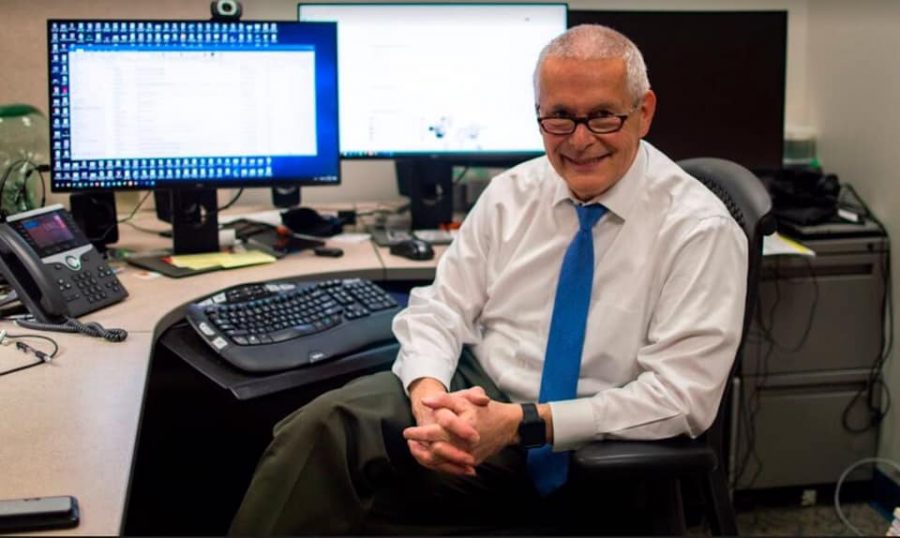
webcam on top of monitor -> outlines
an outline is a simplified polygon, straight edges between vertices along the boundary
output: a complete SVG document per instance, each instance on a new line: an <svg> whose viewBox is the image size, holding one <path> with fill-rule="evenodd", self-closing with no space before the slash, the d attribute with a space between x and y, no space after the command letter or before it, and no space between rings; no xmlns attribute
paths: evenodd
<svg viewBox="0 0 900 538"><path fill-rule="evenodd" d="M237 0L213 0L210 7L213 20L218 21L235 21L239 20L242 14L242 4Z"/></svg>

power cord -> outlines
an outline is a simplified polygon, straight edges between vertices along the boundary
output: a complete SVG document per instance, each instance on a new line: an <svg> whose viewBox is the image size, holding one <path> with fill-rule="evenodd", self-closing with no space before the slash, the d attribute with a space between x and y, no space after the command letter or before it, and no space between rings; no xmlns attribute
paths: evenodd
<svg viewBox="0 0 900 538"><path fill-rule="evenodd" d="M883 379L883 366L892 353L894 335L893 331L892 284L890 254L890 240L884 225L874 214L852 185L846 183L842 192L850 192L856 203L851 205L845 200L840 200L845 206L849 206L877 225L883 234L886 243L881 259L881 271L883 290L881 305L881 335L879 353L873 361L866 384L855 394L843 411L842 422L845 429L853 433L860 433L879 425L891 407L891 394ZM855 427L850 424L849 417L852 408L864 395L866 396L866 403L870 416L869 423L861 427ZM884 395L884 403L879 401L879 395Z"/></svg>
<svg viewBox="0 0 900 538"><path fill-rule="evenodd" d="M228 203L227 202L224 206L217 208L217 212L221 212L233 206L238 200L241 196L245 188L241 187Z"/></svg>
<svg viewBox="0 0 900 538"><path fill-rule="evenodd" d="M171 237L172 232L171 228L164 230L156 230L140 226L131 221L125 223L134 229L140 232L165 237Z"/></svg>
<svg viewBox="0 0 900 538"><path fill-rule="evenodd" d="M64 323L58 324L43 323L35 321L17 320L14 322L19 326L34 330L53 331L67 333L78 333L93 337L103 338L108 341L116 343L124 341L128 335L127 331L119 328L107 329L98 323L94 322L83 323L73 318L68 317Z"/></svg>
<svg viewBox="0 0 900 538"><path fill-rule="evenodd" d="M742 455L733 474L733 486L735 487L748 471L752 460L755 467L751 476L743 486L749 487L754 484L763 471L763 463L756 449L756 420L761 404L762 389L766 384L769 374L769 364L776 349L788 353L795 353L801 350L808 340L812 327L819 298L819 285L814 266L806 257L801 258L806 265L806 271L812 284L812 298L804 326L797 341L792 343L781 342L774 334L775 324L775 315L782 300L781 280L783 276L794 273L783 273L781 267L782 257L775 257L772 275L773 299L767 310L763 308L762 295L757 293L757 304L755 309L756 325L760 332L759 354L756 361L756 386L748 398L749 387L742 390L740 423L746 444L746 450Z"/></svg>
<svg viewBox="0 0 900 538"><path fill-rule="evenodd" d="M115 222L104 230L98 237L87 238L92 241L104 241L109 234L116 228L118 224L130 223L139 209L140 209L153 191L147 191L144 195L138 202L127 216Z"/></svg>
<svg viewBox="0 0 900 538"><path fill-rule="evenodd" d="M53 350L49 352L42 351L23 341L19 341L15 342L15 348L24 353L31 353L37 357L39 361L0 372L0 377L9 374L31 368L52 360L58 354L59 348L58 344L51 338L42 335L26 334L14 335L9 333L5 330L0 330L0 345L5 346L12 344L12 340L37 339L47 341L53 346Z"/></svg>
<svg viewBox="0 0 900 538"><path fill-rule="evenodd" d="M455 185L460 183L468 173L470 169L470 165L466 165L463 169L457 176L458 177L453 178L452 183L453 184Z"/></svg>
<svg viewBox="0 0 900 538"><path fill-rule="evenodd" d="M849 521L842 509L840 503L840 494L841 488L848 475L857 468L862 465L872 463L880 463L893 467L896 471L900 472L900 464L890 459L877 457L869 457L860 459L849 466L844 470L837 482L834 494L834 505L837 516L846 527L857 535L862 536L867 535Z"/></svg>

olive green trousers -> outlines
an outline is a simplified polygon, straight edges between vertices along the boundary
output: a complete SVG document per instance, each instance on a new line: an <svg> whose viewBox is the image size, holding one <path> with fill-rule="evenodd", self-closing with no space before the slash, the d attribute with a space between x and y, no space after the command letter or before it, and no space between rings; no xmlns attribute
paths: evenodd
<svg viewBox="0 0 900 538"><path fill-rule="evenodd" d="M316 399L275 425L273 441L264 453L229 532L234 535L337 534L419 534L488 533L522 521L539 501L525 470L525 451L517 447L506 448L477 467L477 477L458 477L425 469L413 459L401 431L414 424L409 400L398 378L388 371L357 379ZM508 401L466 349L449 390L481 386L493 400Z"/></svg>

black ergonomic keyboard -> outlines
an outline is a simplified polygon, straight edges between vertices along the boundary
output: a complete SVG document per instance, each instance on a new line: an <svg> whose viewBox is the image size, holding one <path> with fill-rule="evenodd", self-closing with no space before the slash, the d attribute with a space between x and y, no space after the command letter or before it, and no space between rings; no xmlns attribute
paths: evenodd
<svg viewBox="0 0 900 538"><path fill-rule="evenodd" d="M207 344L226 361L239 369L251 372L271 372L289 369L348 354L367 345L393 339L391 323L400 306L386 291L369 280L355 278L351 279L319 281L284 281L240 285L223 290L188 306L186 319Z"/></svg>

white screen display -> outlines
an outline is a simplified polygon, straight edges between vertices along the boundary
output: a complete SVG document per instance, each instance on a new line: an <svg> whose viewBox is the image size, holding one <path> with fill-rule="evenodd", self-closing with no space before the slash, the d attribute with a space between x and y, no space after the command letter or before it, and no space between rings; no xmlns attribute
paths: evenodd
<svg viewBox="0 0 900 538"><path fill-rule="evenodd" d="M300 156L315 155L317 150L316 128L315 53L312 49L305 51L277 50L257 51L235 50L135 50L131 51L77 50L68 54L72 92L70 96L72 140L70 157L81 160L159 157L214 156L220 157L264 155Z"/></svg>
<svg viewBox="0 0 900 538"><path fill-rule="evenodd" d="M541 48L566 29L566 4L385 4L309 4L298 7L301 21L336 21L338 25L338 65L341 154L354 157L433 153L538 153L544 150L534 113L533 72Z"/></svg>

